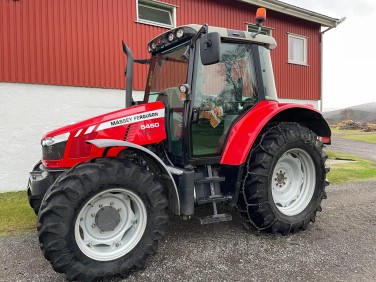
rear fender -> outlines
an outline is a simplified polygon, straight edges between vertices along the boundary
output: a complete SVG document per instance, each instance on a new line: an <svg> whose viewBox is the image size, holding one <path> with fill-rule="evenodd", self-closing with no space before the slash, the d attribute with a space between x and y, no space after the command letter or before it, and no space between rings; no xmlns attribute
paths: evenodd
<svg viewBox="0 0 376 282"><path fill-rule="evenodd" d="M177 168L166 166L162 160L155 154L151 151L146 148L133 143L118 140L106 139L98 139L94 140L86 141L92 144L99 148L124 147L132 148L133 150L138 151L142 155L146 156L148 161L152 161L159 169L164 176L162 180L166 185L168 194L169 208L174 214L180 215L180 201L178 192L177 187L172 174L181 175L183 172Z"/></svg>
<svg viewBox="0 0 376 282"><path fill-rule="evenodd" d="M278 122L297 122L307 127L320 136L331 137L331 131L329 126L323 117L322 114L310 105L290 104L280 104L275 101L261 101L240 119L233 126L227 140L221 159L220 163L227 165L239 165L245 162L250 151L256 139L267 125Z"/></svg>

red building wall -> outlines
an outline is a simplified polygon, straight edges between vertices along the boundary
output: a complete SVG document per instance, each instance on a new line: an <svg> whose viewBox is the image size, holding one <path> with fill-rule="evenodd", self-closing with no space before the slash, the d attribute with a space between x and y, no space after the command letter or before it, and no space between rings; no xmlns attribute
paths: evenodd
<svg viewBox="0 0 376 282"><path fill-rule="evenodd" d="M136 58L148 57L146 44L151 39L167 29L136 22L136 0L22 0L18 1L2 0L0 4L0 81L110 88L124 88L124 70L125 60L121 47L121 39L131 47ZM273 28L273 34L279 46L272 53L277 88L279 97L312 100L320 100L320 25L277 13L268 10L266 26ZM176 5L176 13L177 25L192 23L212 25L242 30L246 29L246 22L255 23L254 15L257 7L236 1L204 0L164 0L163 2ZM288 46L288 32L308 37L308 66L287 64ZM134 88L140 90L144 88L146 79L146 66L136 66Z"/></svg>

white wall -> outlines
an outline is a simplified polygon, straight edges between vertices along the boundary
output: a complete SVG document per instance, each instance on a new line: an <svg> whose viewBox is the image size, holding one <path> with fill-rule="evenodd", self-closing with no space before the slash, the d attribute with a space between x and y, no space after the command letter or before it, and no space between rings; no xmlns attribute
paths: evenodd
<svg viewBox="0 0 376 282"><path fill-rule="evenodd" d="M121 90L74 87L7 83L0 83L0 143L1 147L0 154L0 192L26 190L28 175L33 166L41 157L40 139L43 134L59 127L104 113L120 109L124 106L125 91ZM134 100L140 100L142 93L136 92L134 96Z"/></svg>

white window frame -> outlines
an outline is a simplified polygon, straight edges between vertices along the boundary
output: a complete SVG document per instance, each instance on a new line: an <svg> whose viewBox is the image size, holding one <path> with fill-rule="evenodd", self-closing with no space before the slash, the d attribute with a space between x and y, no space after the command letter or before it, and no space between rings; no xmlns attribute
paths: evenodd
<svg viewBox="0 0 376 282"><path fill-rule="evenodd" d="M258 28L258 26L254 24L250 23L246 23L246 31L252 33L257 32ZM272 31L273 29L268 27L262 26L261 29L261 34L268 35L268 36L272 36ZM254 29L251 31L249 31L249 27L250 28Z"/></svg>
<svg viewBox="0 0 376 282"><path fill-rule="evenodd" d="M288 63L293 64L308 66L308 59L307 51L308 53L308 48L307 44L308 38L305 36L289 33L287 33L288 37ZM294 60L293 58L290 58L290 38L295 39L303 40L303 61Z"/></svg>
<svg viewBox="0 0 376 282"><path fill-rule="evenodd" d="M159 1L151 0L136 0L136 15L137 17L136 22L155 26L167 28L172 28L176 27L176 6L171 4L164 3ZM172 25L165 24L163 23L146 20L139 17L139 7L140 5L148 8L165 12L168 12Z"/></svg>

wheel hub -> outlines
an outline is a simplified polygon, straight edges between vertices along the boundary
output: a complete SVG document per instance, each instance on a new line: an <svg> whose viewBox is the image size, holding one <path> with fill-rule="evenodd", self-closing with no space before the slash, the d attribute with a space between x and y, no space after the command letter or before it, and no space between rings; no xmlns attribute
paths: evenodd
<svg viewBox="0 0 376 282"><path fill-rule="evenodd" d="M277 187L281 188L286 184L287 180L286 172L283 170L279 170L276 174L276 178L274 180L277 182L275 183Z"/></svg>
<svg viewBox="0 0 376 282"><path fill-rule="evenodd" d="M97 213L95 218L95 222L98 227L101 231L113 231L118 225L120 222L120 218L121 220L120 214L116 209L111 206L105 206L100 209Z"/></svg>

